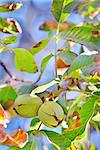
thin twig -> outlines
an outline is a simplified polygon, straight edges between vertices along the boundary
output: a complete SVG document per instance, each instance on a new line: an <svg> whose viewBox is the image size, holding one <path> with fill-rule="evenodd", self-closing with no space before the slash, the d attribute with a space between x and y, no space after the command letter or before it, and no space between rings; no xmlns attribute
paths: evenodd
<svg viewBox="0 0 100 150"><path fill-rule="evenodd" d="M20 82L28 82L28 83L32 81L26 81L22 79L19 79L13 75L12 74L9 69L8 69L4 63L4 61L3 63L0 59L0 64L4 70L10 78L10 79ZM8 84L12 81L9 80L4 82L6 83L4 84Z"/></svg>
<svg viewBox="0 0 100 150"><path fill-rule="evenodd" d="M14 77L8 69L4 63L0 60L0 64L11 79L12 78Z"/></svg>

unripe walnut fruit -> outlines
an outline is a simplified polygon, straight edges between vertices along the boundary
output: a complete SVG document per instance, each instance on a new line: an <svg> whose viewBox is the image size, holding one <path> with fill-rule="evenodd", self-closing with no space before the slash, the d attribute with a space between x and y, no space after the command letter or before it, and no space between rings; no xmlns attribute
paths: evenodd
<svg viewBox="0 0 100 150"><path fill-rule="evenodd" d="M31 118L38 115L38 112L39 108L42 104L42 100L36 95L31 96L28 94L23 94L25 95L21 95L16 98L13 108L18 115L26 118Z"/></svg>
<svg viewBox="0 0 100 150"><path fill-rule="evenodd" d="M59 104L55 102L49 101L50 102L45 102L44 105L43 103L39 109L38 114L39 118L43 124L51 128L56 127L61 124L62 121L64 117L64 112L62 108Z"/></svg>

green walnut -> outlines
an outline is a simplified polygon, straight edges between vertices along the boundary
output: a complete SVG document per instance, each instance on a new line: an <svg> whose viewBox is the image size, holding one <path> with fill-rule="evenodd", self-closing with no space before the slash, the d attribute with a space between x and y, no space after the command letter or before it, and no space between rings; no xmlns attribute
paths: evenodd
<svg viewBox="0 0 100 150"><path fill-rule="evenodd" d="M49 101L50 102L45 102L44 105L43 103L39 109L38 114L39 118L43 124L51 128L56 127L61 124L61 123L63 120L64 116L64 112L62 108L59 104L55 102Z"/></svg>
<svg viewBox="0 0 100 150"><path fill-rule="evenodd" d="M28 94L23 94L25 95L21 95L16 98L13 108L17 114L17 115L27 118L31 118L38 115L38 111L40 107L42 104L42 100L36 95L31 96Z"/></svg>

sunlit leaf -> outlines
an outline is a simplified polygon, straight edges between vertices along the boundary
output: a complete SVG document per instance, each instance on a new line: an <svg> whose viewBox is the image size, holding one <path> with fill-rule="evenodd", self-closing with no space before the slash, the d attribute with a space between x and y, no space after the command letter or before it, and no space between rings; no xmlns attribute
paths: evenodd
<svg viewBox="0 0 100 150"><path fill-rule="evenodd" d="M0 18L0 32L14 34L21 33L22 31L22 30L18 22L12 18Z"/></svg>
<svg viewBox="0 0 100 150"><path fill-rule="evenodd" d="M34 55L42 50L46 47L50 40L50 38L46 38L48 39L45 39L34 45L33 47L28 50Z"/></svg>
<svg viewBox="0 0 100 150"><path fill-rule="evenodd" d="M30 130L37 130L41 124L41 120L40 122L39 118L35 118L33 119L32 120L30 126Z"/></svg>
<svg viewBox="0 0 100 150"><path fill-rule="evenodd" d="M7 36L9 37L5 37L2 41L3 43L7 45L8 44L16 43L18 39L17 38L16 36Z"/></svg>
<svg viewBox="0 0 100 150"><path fill-rule="evenodd" d="M43 92L52 86L58 83L58 81L54 80L51 81L45 84L39 86L32 91L31 95L34 95L36 93L42 93Z"/></svg>
<svg viewBox="0 0 100 150"><path fill-rule="evenodd" d="M72 63L69 70L69 73L71 73L76 70L78 69L82 69L88 66L94 62L94 55L79 55Z"/></svg>
<svg viewBox="0 0 100 150"><path fill-rule="evenodd" d="M38 68L36 62L33 57L31 53L25 49L23 48L18 48L14 49L15 56L15 60L16 68L21 71L24 72L32 73L36 73L38 70Z"/></svg>
<svg viewBox="0 0 100 150"><path fill-rule="evenodd" d="M92 120L100 122L100 113L98 112L92 119Z"/></svg>
<svg viewBox="0 0 100 150"><path fill-rule="evenodd" d="M7 12L14 11L19 9L24 5L21 3L17 3L15 4L10 4L0 5L0 12Z"/></svg>
<svg viewBox="0 0 100 150"><path fill-rule="evenodd" d="M8 48L6 46L0 45L0 52L2 52L6 50L8 50Z"/></svg>
<svg viewBox="0 0 100 150"><path fill-rule="evenodd" d="M70 149L71 150L81 150L74 145L74 144L71 144Z"/></svg>
<svg viewBox="0 0 100 150"><path fill-rule="evenodd" d="M9 103L13 103L17 95L16 94L15 90L10 86L6 86L2 88L0 88L0 102L3 106L7 107L7 104L9 107Z"/></svg>
<svg viewBox="0 0 100 150"><path fill-rule="evenodd" d="M81 44L89 48L94 50L98 50L98 51L100 50L99 47L100 47L99 44L100 43L98 37L97 39L93 33L93 31L95 31L94 27L90 26L85 27L87 26L82 26L80 27L75 27L65 31L61 33L61 38L71 41Z"/></svg>
<svg viewBox="0 0 100 150"><path fill-rule="evenodd" d="M5 111L1 105L0 103L0 128L2 128L7 127L7 123L9 123L9 118L6 111Z"/></svg>
<svg viewBox="0 0 100 150"><path fill-rule="evenodd" d="M60 1L56 0L53 0L52 9L52 11L53 15L58 22L63 22L70 14L76 6L78 1L79 0L58 0Z"/></svg>
<svg viewBox="0 0 100 150"><path fill-rule="evenodd" d="M40 70L43 75L43 71L44 72L49 61L53 56L53 54L51 54L47 56L42 60Z"/></svg>

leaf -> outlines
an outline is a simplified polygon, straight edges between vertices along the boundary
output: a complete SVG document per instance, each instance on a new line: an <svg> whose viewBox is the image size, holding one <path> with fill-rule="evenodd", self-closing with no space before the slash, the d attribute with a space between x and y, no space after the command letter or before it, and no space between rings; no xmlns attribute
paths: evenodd
<svg viewBox="0 0 100 150"><path fill-rule="evenodd" d="M80 27L75 27L65 31L61 33L61 38L64 39L75 42L81 44L82 44L87 47L94 50L98 50L99 52L99 47L100 47L99 43L99 39L94 36L93 31L95 30L93 26L92 27L90 26L82 26Z"/></svg>
<svg viewBox="0 0 100 150"><path fill-rule="evenodd" d="M49 82L40 86L39 86L32 91L31 95L33 95L37 93L41 93L45 91L52 86L58 83L58 81L54 80L53 80Z"/></svg>
<svg viewBox="0 0 100 150"><path fill-rule="evenodd" d="M56 0L53 0L52 9L52 13L55 18L58 22L62 22L68 17L75 7L78 1L79 0L58 0L60 1Z"/></svg>
<svg viewBox="0 0 100 150"><path fill-rule="evenodd" d="M22 30L18 22L12 18L0 18L0 32L14 34L21 33L22 31Z"/></svg>
<svg viewBox="0 0 100 150"><path fill-rule="evenodd" d="M5 110L3 108L1 104L0 105L0 127L5 128L3 127L7 127L7 123L9 123L9 119L7 114ZM1 137L1 136L0 135L0 137Z"/></svg>
<svg viewBox="0 0 100 150"><path fill-rule="evenodd" d="M23 86L21 83L21 85L17 90L18 95L28 94L29 93L34 89L37 87L31 83L29 84L25 84L24 82Z"/></svg>
<svg viewBox="0 0 100 150"><path fill-rule="evenodd" d="M66 68L70 66L69 64L65 64L63 60L63 59L58 58L56 62L57 68L57 69L61 69Z"/></svg>
<svg viewBox="0 0 100 150"><path fill-rule="evenodd" d="M10 86L6 86L2 88L0 88L0 103L4 106L10 105L9 104L9 102L14 102L16 98L17 95L16 94L15 90Z"/></svg>
<svg viewBox="0 0 100 150"><path fill-rule="evenodd" d="M7 150L36 150L36 147L34 143L33 144L33 140L32 142L28 142L23 148L11 147Z"/></svg>
<svg viewBox="0 0 100 150"><path fill-rule="evenodd" d="M36 54L46 47L50 40L50 38L47 38L43 40L36 44L31 48L28 50L34 55Z"/></svg>
<svg viewBox="0 0 100 150"><path fill-rule="evenodd" d="M8 44L16 43L18 39L17 38L16 36L9 36L7 37L2 40L3 43L7 45Z"/></svg>
<svg viewBox="0 0 100 150"><path fill-rule="evenodd" d="M66 138L64 135L61 135L53 131L43 130L41 130L42 134L43 134L48 137L48 138L52 143L53 144L54 144L57 149L60 150L66 150L66 148L70 146L71 142L72 141L68 139L67 141Z"/></svg>
<svg viewBox="0 0 100 150"><path fill-rule="evenodd" d="M32 120L30 126L30 130L37 130L41 124L41 120L40 122L39 118L35 118L33 119Z"/></svg>
<svg viewBox="0 0 100 150"><path fill-rule="evenodd" d="M11 134L7 134L4 129L4 127L0 132L0 145L13 146L20 147L18 148L23 148L26 144L28 141L28 134L21 129L19 129L15 132L14 132Z"/></svg>
<svg viewBox="0 0 100 150"><path fill-rule="evenodd" d="M75 109L76 106L82 101L83 101L86 96L85 94L81 94L71 105L70 108L71 112L74 108Z"/></svg>
<svg viewBox="0 0 100 150"><path fill-rule="evenodd" d="M91 119L98 122L100 122L100 113L99 112Z"/></svg>
<svg viewBox="0 0 100 150"><path fill-rule="evenodd" d="M94 55L79 55L72 63L69 69L69 74L78 69L82 69L88 66L94 62Z"/></svg>
<svg viewBox="0 0 100 150"><path fill-rule="evenodd" d="M45 22L38 28L41 30L49 31L57 29L58 25L58 22L57 22L53 20L49 20ZM75 26L71 23L65 22L61 23L59 23L59 30L60 32L66 30L64 29L68 29L72 27L73 26Z"/></svg>
<svg viewBox="0 0 100 150"><path fill-rule="evenodd" d="M14 50L15 56L15 60L16 68L21 71L24 72L32 73L36 73L38 70L37 64L36 63L31 53L25 49L23 48L17 48L15 49Z"/></svg>
<svg viewBox="0 0 100 150"><path fill-rule="evenodd" d="M51 54L47 56L42 60L40 70L43 75L43 71L44 72L49 61L53 56L53 54Z"/></svg>
<svg viewBox="0 0 100 150"><path fill-rule="evenodd" d="M59 150L63 150L67 149L76 138L84 133L86 126L88 122L91 118L93 114L96 100L96 97L94 96L90 96L87 100L82 106L80 111L79 112L80 120L76 120L78 121L75 123L79 123L78 124L74 124L72 129L72 126L66 129L65 132L64 132L61 134L56 133L56 132L44 130L41 130L42 133L49 138L49 139L58 149Z"/></svg>
<svg viewBox="0 0 100 150"><path fill-rule="evenodd" d="M7 12L14 11L20 9L23 5L23 3L18 3L14 4L9 4L1 5L0 8L0 12Z"/></svg>
<svg viewBox="0 0 100 150"><path fill-rule="evenodd" d="M67 115L68 112L67 107L67 99L66 101L65 96L62 96L58 98L57 103L60 104L63 109L64 113Z"/></svg>
<svg viewBox="0 0 100 150"><path fill-rule="evenodd" d="M72 63L77 56L77 54L75 54L75 53L68 50L66 50L61 52L57 55L64 61L64 63L67 65L73 64Z"/></svg>
<svg viewBox="0 0 100 150"><path fill-rule="evenodd" d="M2 52L6 50L8 50L8 48L6 46L0 45L0 52Z"/></svg>

